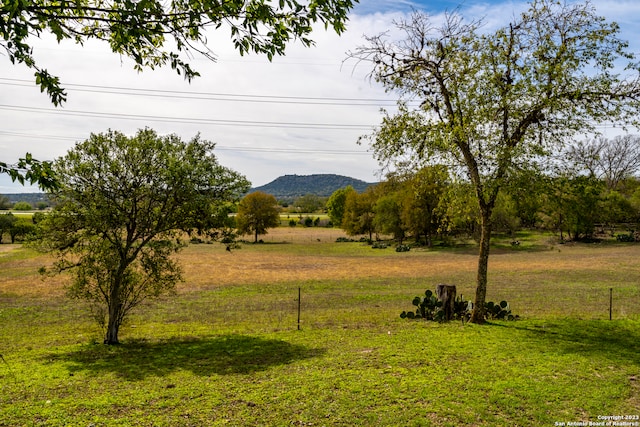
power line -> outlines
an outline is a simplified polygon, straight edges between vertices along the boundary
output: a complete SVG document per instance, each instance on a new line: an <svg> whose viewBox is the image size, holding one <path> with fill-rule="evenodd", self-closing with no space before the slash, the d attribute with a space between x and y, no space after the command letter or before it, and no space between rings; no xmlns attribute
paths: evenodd
<svg viewBox="0 0 640 427"><path fill-rule="evenodd" d="M249 127L276 128L314 129L321 130L358 130L371 131L374 127L373 125L357 124L321 123L299 122L260 121L248 120L210 119L147 115L142 115L118 113L108 113L87 111L32 107L0 104L0 109L14 111L45 114L77 116L82 117L111 118L129 120L159 121L163 122L195 124Z"/></svg>
<svg viewBox="0 0 640 427"><path fill-rule="evenodd" d="M373 98L351 98L329 97L285 96L275 95L243 94L208 92L200 92L165 90L96 85L91 85L64 83L65 89L84 92L139 96L169 98L174 99L184 99L241 102L287 104L318 105L347 106L370 106L375 107L396 105L396 100ZM12 86L29 87L33 86L33 81L22 79L0 78L0 84Z"/></svg>
<svg viewBox="0 0 640 427"><path fill-rule="evenodd" d="M305 149L283 148L261 147L237 147L225 145L221 145L215 144L215 151L253 152L283 153L290 154L325 154L348 155L366 155L370 157L371 153L366 151L329 149ZM48 140L80 141L87 138L77 138L69 136L47 135L32 134L19 132L4 131L0 130L0 135L28 138L32 138Z"/></svg>

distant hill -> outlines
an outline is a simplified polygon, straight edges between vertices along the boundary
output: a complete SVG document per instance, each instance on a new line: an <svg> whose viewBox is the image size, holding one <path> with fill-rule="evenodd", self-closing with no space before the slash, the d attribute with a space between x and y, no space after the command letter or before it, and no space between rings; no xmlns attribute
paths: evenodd
<svg viewBox="0 0 640 427"><path fill-rule="evenodd" d="M48 204L50 203L48 196L44 193L14 193L10 194L2 194L9 199L12 204L21 201L30 203L34 208L38 202L44 202Z"/></svg>
<svg viewBox="0 0 640 427"><path fill-rule="evenodd" d="M311 194L323 197L329 197L335 190L351 185L356 191L361 192L373 184L354 178L332 174L316 174L312 175L284 175L265 185L251 189L250 192L261 191L274 196L279 200L292 200L307 194Z"/></svg>

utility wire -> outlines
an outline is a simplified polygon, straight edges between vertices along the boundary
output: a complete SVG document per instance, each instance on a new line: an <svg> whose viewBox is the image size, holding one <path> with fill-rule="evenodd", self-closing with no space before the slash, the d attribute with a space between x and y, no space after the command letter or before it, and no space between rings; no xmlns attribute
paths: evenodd
<svg viewBox="0 0 640 427"><path fill-rule="evenodd" d="M296 122L259 121L247 120L210 119L147 115L143 115L116 113L108 113L74 110L32 107L0 104L0 109L4 110L34 113L85 117L106 118L112 118L130 120L156 121L176 123L197 124L250 127L275 128L317 129L336 130L359 130L370 131L374 129L374 125L358 124L322 123Z"/></svg>
<svg viewBox="0 0 640 427"><path fill-rule="evenodd" d="M396 101L391 99L361 98L319 97L242 94L207 92L198 92L135 88L97 85L71 84L62 84L66 89L83 92L112 94L181 99L261 103L286 104L309 105L354 106L366 106L379 107L396 105ZM0 84L11 86L29 87L33 86L33 82L22 79L0 78Z"/></svg>
<svg viewBox="0 0 640 427"><path fill-rule="evenodd" d="M258 147L239 147L215 144L215 151L251 152L287 153L288 154L328 154L351 155L364 155L371 156L371 153L366 151L350 150L322 149L306 149L284 148ZM0 135L46 140L53 140L80 141L87 138L77 138L69 136L43 135L6 131L0 130Z"/></svg>

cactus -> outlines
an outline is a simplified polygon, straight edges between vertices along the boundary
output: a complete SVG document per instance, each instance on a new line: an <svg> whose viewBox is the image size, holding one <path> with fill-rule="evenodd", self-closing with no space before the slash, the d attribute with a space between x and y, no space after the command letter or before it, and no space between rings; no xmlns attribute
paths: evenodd
<svg viewBox="0 0 640 427"><path fill-rule="evenodd" d="M431 290L425 290L424 297L416 296L412 301L412 305L416 307L415 311L403 312L399 315L403 319L420 319L436 321L442 321L444 318L444 314L441 301L439 301ZM504 319L507 320L519 320L519 315L513 315L507 301L502 300L498 304L491 301L485 303L485 319L490 320ZM463 296L459 294L454 303L454 318L466 321L470 319L473 308L473 302L465 300Z"/></svg>

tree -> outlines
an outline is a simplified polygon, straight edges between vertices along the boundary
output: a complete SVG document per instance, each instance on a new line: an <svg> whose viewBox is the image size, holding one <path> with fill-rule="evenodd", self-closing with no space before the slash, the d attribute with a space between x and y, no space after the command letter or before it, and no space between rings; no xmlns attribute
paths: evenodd
<svg viewBox="0 0 640 427"><path fill-rule="evenodd" d="M406 191L406 201L402 215L403 220L406 224L407 228L415 237L418 243L420 240L420 236L425 236L427 246L432 247L432 237L442 225L441 204L444 192L449 184L449 174L447 168L442 165L426 166L410 177L407 183L408 187Z"/></svg>
<svg viewBox="0 0 640 427"><path fill-rule="evenodd" d="M0 196L0 210L7 210L11 208L12 204L10 200L7 196L1 195Z"/></svg>
<svg viewBox="0 0 640 427"><path fill-rule="evenodd" d="M216 56L207 45L207 31L228 27L234 47L242 54L253 52L266 55L269 59L284 54L286 45L293 40L298 40L305 46L314 45L309 36L315 23L321 23L340 34L344 31L349 12L357 0L311 0L307 2L296 0L282 0L278 2L266 2L262 0L179 0L168 2L160 0L116 0L109 2L94 0L65 1L36 0L4 2L0 10L0 47L4 49L11 64L20 63L35 71L35 83L47 94L55 106L65 102L67 96L59 78L40 66L34 55L33 36L39 37L45 33L51 33L59 43L64 40L72 40L79 44L94 39L107 43L115 55L131 57L137 70L169 65L189 81L199 75L183 58L199 53L214 61ZM38 162L28 154L15 165L0 163L0 173L8 173L14 180L36 182L45 190L54 190L55 182L47 172L51 162Z"/></svg>
<svg viewBox="0 0 640 427"><path fill-rule="evenodd" d="M240 234L246 234L253 233L255 237L254 243L257 243L259 234L266 234L269 228L277 227L280 222L278 206L276 198L272 195L257 191L245 196L240 202L236 218L236 224Z"/></svg>
<svg viewBox="0 0 640 427"><path fill-rule="evenodd" d="M383 196L378 199L374 207L375 216L374 217L374 228L381 233L386 234L391 234L396 241L401 245L406 236L407 229L405 224L402 220L402 215L403 206L401 198L402 194L399 192Z"/></svg>
<svg viewBox="0 0 640 427"><path fill-rule="evenodd" d="M375 215L374 211L376 202L378 198L374 186L368 188L365 192L360 194L354 191L347 194L345 205L345 209L341 226L348 235L369 234L369 241L373 240L373 234L376 230L374 220Z"/></svg>
<svg viewBox="0 0 640 427"><path fill-rule="evenodd" d="M306 195L299 197L294 201L293 205L299 213L313 213L323 208L324 204L325 204L323 200L320 196L313 194L306 194Z"/></svg>
<svg viewBox="0 0 640 427"><path fill-rule="evenodd" d="M606 220L601 214L601 207L604 185L602 181L590 176L575 176L564 174L549 178L547 186L547 199L543 205L543 209L547 212L548 226L560 232L560 240L564 240L563 230L566 230L569 238L575 240L592 238L595 231L595 224L600 220Z"/></svg>
<svg viewBox="0 0 640 427"><path fill-rule="evenodd" d="M0 215L0 243L2 243L4 233L9 233L15 223L17 219L10 211L9 213Z"/></svg>
<svg viewBox="0 0 640 427"><path fill-rule="evenodd" d="M25 211L32 210L33 208L31 204L25 201L19 201L14 204L13 209L16 210Z"/></svg>
<svg viewBox="0 0 640 427"><path fill-rule="evenodd" d="M472 184L479 210L481 229L474 310L470 321L483 324L493 211L500 189L508 180L509 172L518 165L545 154L552 145L561 143L577 132L594 132L594 124L603 119L632 123L636 121L640 95L640 66L627 50L627 44L618 38L619 26L598 16L590 3L565 3L554 0L533 0L528 10L505 26L493 32L481 33L480 21L465 23L459 14L448 14L442 26L435 26L424 13L416 12L410 18L397 24L404 37L398 41L389 41L387 33L367 38L367 44L355 50L350 56L373 64L372 76L388 90L399 92L400 98L397 113L386 114L380 127L370 138L376 157L382 162L411 159L421 163L432 162L458 165ZM627 75L615 74L619 60L628 60ZM405 99L420 102L409 104Z"/></svg>
<svg viewBox="0 0 640 427"><path fill-rule="evenodd" d="M332 223L336 226L341 226L344 214L347 195L351 192L355 192L355 189L350 185L334 191L327 201L326 206L328 215Z"/></svg>
<svg viewBox="0 0 640 427"><path fill-rule="evenodd" d="M584 170L591 176L605 180L608 190L614 190L625 179L637 174L640 169L640 136L626 134L628 135L617 136L612 139L601 137L588 141L581 141L568 149L567 156L578 169Z"/></svg>
<svg viewBox="0 0 640 427"><path fill-rule="evenodd" d="M97 318L105 327L105 344L117 344L119 328L131 310L145 300L173 290L181 277L181 268L171 255L183 248L183 233L208 232L216 225L212 222L221 207L247 190L250 185L244 177L220 165L212 152L214 144L196 137L186 143L175 135L160 136L150 129L143 129L130 138L116 131L92 135L55 162L55 169L61 188L50 196L57 203L52 211L38 222L37 246L56 255L58 260L48 271L54 274L69 270L74 276L69 290L70 296L89 300Z"/></svg>

